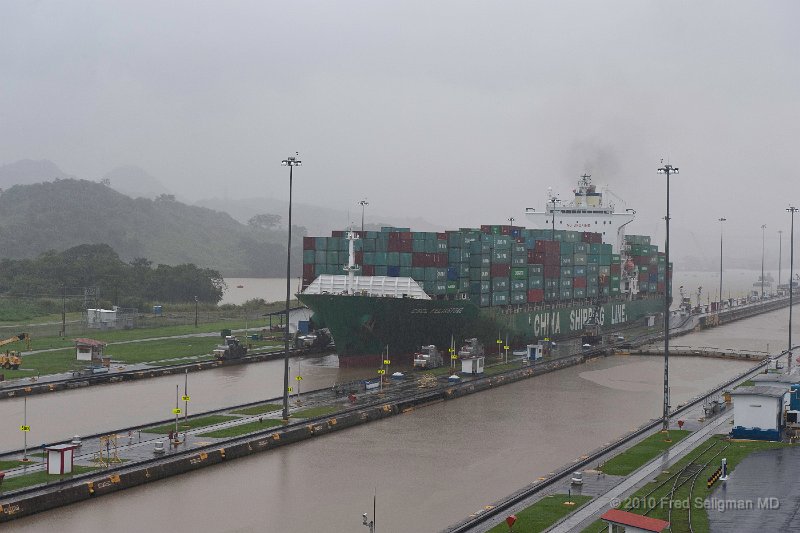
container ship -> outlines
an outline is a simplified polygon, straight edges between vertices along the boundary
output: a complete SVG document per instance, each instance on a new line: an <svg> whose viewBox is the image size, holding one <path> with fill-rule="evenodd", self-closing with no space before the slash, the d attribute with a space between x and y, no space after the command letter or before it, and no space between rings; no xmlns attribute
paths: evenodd
<svg viewBox="0 0 800 533"><path fill-rule="evenodd" d="M331 237L305 237L303 243L303 289L297 298L313 312L313 325L330 329L342 366L369 366L381 363L387 352L393 360L410 361L414 352L424 345L450 346L452 342L476 337L488 347L496 342L514 348L541 341L581 336L589 325L601 332L613 332L662 313L670 281L664 254L644 235L625 235L625 227L636 217L633 209L618 211L591 182L591 175L582 175L571 202L562 202L550 192L544 210L527 209L525 214L535 228L507 225L487 225L444 232L413 232L408 228L385 227L378 231L333 231Z"/></svg>

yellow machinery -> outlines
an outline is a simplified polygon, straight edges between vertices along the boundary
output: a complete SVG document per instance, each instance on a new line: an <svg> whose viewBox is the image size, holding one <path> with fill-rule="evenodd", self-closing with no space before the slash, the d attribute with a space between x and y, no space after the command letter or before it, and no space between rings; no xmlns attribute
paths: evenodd
<svg viewBox="0 0 800 533"><path fill-rule="evenodd" d="M22 359L19 353L15 351L6 351L4 354L0 352L0 367L7 369L12 369L17 370L22 363ZM27 349L30 350L30 335L26 333L21 333L6 339L0 340L0 347L6 345L17 342L25 341Z"/></svg>

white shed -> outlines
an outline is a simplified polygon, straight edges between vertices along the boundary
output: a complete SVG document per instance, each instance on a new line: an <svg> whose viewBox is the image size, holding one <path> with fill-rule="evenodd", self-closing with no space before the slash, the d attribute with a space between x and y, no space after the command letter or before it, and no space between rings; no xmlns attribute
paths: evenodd
<svg viewBox="0 0 800 533"><path fill-rule="evenodd" d="M76 445L68 444L58 444L60 445L47 446L45 449L47 453L46 461L48 474L55 475L60 475L72 473L73 468L74 452Z"/></svg>
<svg viewBox="0 0 800 533"><path fill-rule="evenodd" d="M462 373L467 374L482 374L484 371L485 356L479 356L477 357L470 357L461 359L462 365Z"/></svg>
<svg viewBox="0 0 800 533"><path fill-rule="evenodd" d="M733 399L734 415L734 427L733 436L740 438L756 438L758 435L750 435L752 429L754 433L768 433L774 435L780 433L782 426L782 417L784 398L788 391L788 386L776 385L758 385L750 387L739 387L730 393Z"/></svg>

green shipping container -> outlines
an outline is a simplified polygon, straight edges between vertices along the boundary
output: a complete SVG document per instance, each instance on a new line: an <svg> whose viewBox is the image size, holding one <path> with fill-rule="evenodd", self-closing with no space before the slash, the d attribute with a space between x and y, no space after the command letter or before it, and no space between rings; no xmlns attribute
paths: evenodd
<svg viewBox="0 0 800 533"><path fill-rule="evenodd" d="M326 253L326 263L330 265L334 265L339 263L339 253L338 251L334 251L328 250Z"/></svg>
<svg viewBox="0 0 800 533"><path fill-rule="evenodd" d="M561 267L560 272L560 276L563 278L571 278L574 276L574 272L573 267L569 266L570 267Z"/></svg>
<svg viewBox="0 0 800 533"><path fill-rule="evenodd" d="M580 254L576 253L573 257L573 264L576 265L586 265L588 262L588 258L587 254Z"/></svg>
<svg viewBox="0 0 800 533"><path fill-rule="evenodd" d="M544 266L539 264L531 264L527 267L529 268L529 272L530 274L543 275L544 270Z"/></svg>
<svg viewBox="0 0 800 533"><path fill-rule="evenodd" d="M481 294L486 294L490 293L492 288L492 284L491 281L481 281L480 284L480 290Z"/></svg>
<svg viewBox="0 0 800 533"><path fill-rule="evenodd" d="M493 291L509 291L509 280L506 278L492 278L492 287Z"/></svg>
<svg viewBox="0 0 800 533"><path fill-rule="evenodd" d="M510 295L510 304L523 304L527 303L527 291L512 291Z"/></svg>
<svg viewBox="0 0 800 533"><path fill-rule="evenodd" d="M570 255L566 256L562 255L560 258L560 266L563 267L568 266L572 266L573 262L573 256Z"/></svg>
<svg viewBox="0 0 800 533"><path fill-rule="evenodd" d="M501 264L509 264L511 260L511 255L509 250L500 250L496 249L492 252L491 259L492 263Z"/></svg>
<svg viewBox="0 0 800 533"><path fill-rule="evenodd" d="M571 289L573 285L573 281L572 278L562 278L560 282L560 288L563 289Z"/></svg>
<svg viewBox="0 0 800 533"><path fill-rule="evenodd" d="M544 288L544 280L540 275L535 277L528 277L528 289L540 289Z"/></svg>
<svg viewBox="0 0 800 533"><path fill-rule="evenodd" d="M569 300L573 298L573 292L571 288L562 288L559 293L559 298L562 300Z"/></svg>
<svg viewBox="0 0 800 533"><path fill-rule="evenodd" d="M457 281L448 281L445 283L446 287L446 294L454 294L458 292L459 288L459 282Z"/></svg>
<svg viewBox="0 0 800 533"><path fill-rule="evenodd" d="M527 256L521 256L519 257L512 257L511 264L513 266L526 266L527 264Z"/></svg>
<svg viewBox="0 0 800 533"><path fill-rule="evenodd" d="M596 286L587 286L586 291L587 298L588 297L597 297L598 295L598 287Z"/></svg>
<svg viewBox="0 0 800 533"><path fill-rule="evenodd" d="M507 305L509 302L509 292L492 292L492 305L495 306Z"/></svg>
<svg viewBox="0 0 800 533"><path fill-rule="evenodd" d="M496 235L494 241L494 246L495 250L502 249L510 252L512 245L513 241L510 236L500 235Z"/></svg>
<svg viewBox="0 0 800 533"><path fill-rule="evenodd" d="M579 299L586 298L586 289L584 288L574 288L573 291L573 296L575 299Z"/></svg>
<svg viewBox="0 0 800 533"><path fill-rule="evenodd" d="M523 266L515 266L511 268L511 279L528 279L528 270L527 266L521 267Z"/></svg>
<svg viewBox="0 0 800 533"><path fill-rule="evenodd" d="M527 278L522 280L511 280L510 285L511 291L527 291L528 285Z"/></svg>

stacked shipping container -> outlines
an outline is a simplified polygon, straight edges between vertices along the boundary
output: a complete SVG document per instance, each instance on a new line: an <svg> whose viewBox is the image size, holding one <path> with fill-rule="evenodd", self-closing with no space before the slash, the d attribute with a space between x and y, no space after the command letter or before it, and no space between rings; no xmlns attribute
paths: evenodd
<svg viewBox="0 0 800 533"><path fill-rule="evenodd" d="M502 225L498 226L481 226L481 230L465 228L444 233L412 232L407 228L383 227L381 231L355 232L360 238L354 242L356 261L365 276L410 277L417 281L432 298L469 299L481 307L576 300L619 296L621 289L621 256L613 253L611 245L602 243L602 235L590 232L538 230ZM348 261L348 242L345 232L337 231L330 237L305 237L303 243L303 287L307 286L320 274L343 274ZM634 235L625 238L633 264L625 267L638 267L640 292L664 294L666 285L666 267L663 256L647 237Z"/></svg>

